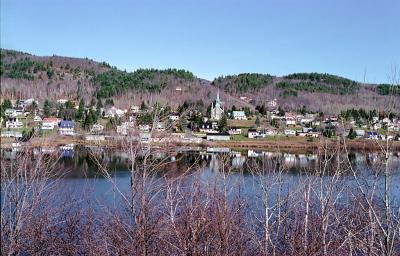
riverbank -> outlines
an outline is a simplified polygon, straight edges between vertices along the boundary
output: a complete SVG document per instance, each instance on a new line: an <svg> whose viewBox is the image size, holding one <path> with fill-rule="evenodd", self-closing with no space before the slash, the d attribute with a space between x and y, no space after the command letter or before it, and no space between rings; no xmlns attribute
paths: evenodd
<svg viewBox="0 0 400 256"><path fill-rule="evenodd" d="M165 142L152 142L152 145L165 147L184 146L211 147L224 147L242 149L256 149L274 151L303 152L312 152L324 148L332 148L338 145L344 145L344 141L340 141L336 138L317 138L293 137L275 137L270 139L254 140L228 141L204 141L200 143L192 143L183 141ZM70 144L89 146L99 146L113 148L121 148L126 141L113 138L101 141L87 141L80 137L58 136L44 138L36 137L27 142L20 143L21 146L30 147L39 147L43 146L50 147L55 147ZM356 139L354 140L347 140L345 141L347 149L356 150L364 150L377 151L381 149L381 146L386 144L386 141L381 141L365 139ZM12 147L16 140L9 138L1 138L1 148L8 148ZM390 148L394 151L400 151L400 141L389 141Z"/></svg>

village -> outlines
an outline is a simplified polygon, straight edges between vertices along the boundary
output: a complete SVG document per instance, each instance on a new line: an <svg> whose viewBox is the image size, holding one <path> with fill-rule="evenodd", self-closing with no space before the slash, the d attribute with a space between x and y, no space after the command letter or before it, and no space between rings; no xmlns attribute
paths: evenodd
<svg viewBox="0 0 400 256"><path fill-rule="evenodd" d="M46 101L43 108L39 108L40 103L33 98L19 101L4 100L2 104L1 137L19 141L27 141L34 135L40 137L80 137L87 141L105 141L109 138L114 138L124 139L127 135L145 143L152 141L157 142L170 142L201 143L205 141L238 141L266 140L273 138L307 137L311 140L321 137L336 137L341 136L350 139L389 140L400 140L400 119L393 115L385 115L371 110L366 118L356 112L356 119L352 114L355 110L348 111L339 115L330 115L326 116L322 113L312 113L307 111L305 107L297 112L287 112L280 107L276 99L269 101L267 106L257 106L255 112L248 109L225 108L218 92L206 114L196 109L196 104L184 104L173 111L170 107L157 105L148 106L143 102L141 106L134 105L127 109L120 109L110 104L104 107L101 102L95 105L88 106L82 101L78 103L65 99L59 99L56 103L56 112L50 111L50 103Z"/></svg>

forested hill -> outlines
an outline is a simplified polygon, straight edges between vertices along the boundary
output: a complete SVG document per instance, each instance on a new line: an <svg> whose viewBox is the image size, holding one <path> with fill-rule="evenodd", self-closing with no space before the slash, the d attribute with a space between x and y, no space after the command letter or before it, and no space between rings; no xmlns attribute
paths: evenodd
<svg viewBox="0 0 400 256"><path fill-rule="evenodd" d="M196 77L192 72L179 69L139 69L132 72L122 71L104 62L98 62L88 58L75 58L55 56L42 57L11 50L1 49L1 98L21 99L32 97L41 100L46 98L53 99L67 98L77 100L81 98L89 102L93 98L104 99L113 98L114 102L122 107L140 103L141 101L167 103L173 106L181 104L185 101L201 101L208 105L215 97L216 91L220 90L222 99L227 107L231 105L253 107L262 104L266 104L276 97L279 104L291 108L299 108L304 105L313 110L320 110L330 112L337 112L341 110L354 107L373 108L384 108L388 103L388 95L400 96L400 86L392 86L387 84L373 85L365 85L336 75L313 73L296 73L282 77L278 77L267 74L246 73L219 77L212 82Z"/></svg>

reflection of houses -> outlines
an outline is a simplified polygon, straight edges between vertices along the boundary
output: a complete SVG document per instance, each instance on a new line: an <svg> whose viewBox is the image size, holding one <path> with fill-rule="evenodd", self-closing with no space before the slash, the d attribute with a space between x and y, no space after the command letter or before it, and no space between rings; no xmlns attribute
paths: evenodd
<svg viewBox="0 0 400 256"><path fill-rule="evenodd" d="M1 133L1 137L12 138L20 138L22 137L22 133L18 131L2 131Z"/></svg>
<svg viewBox="0 0 400 256"><path fill-rule="evenodd" d="M250 157L259 157L263 156L263 152L259 150L248 150L247 152L247 156Z"/></svg>
<svg viewBox="0 0 400 256"><path fill-rule="evenodd" d="M246 157L244 156L237 156L233 158L232 159L232 164L231 164L233 168L239 168L243 167L244 164L246 160Z"/></svg>
<svg viewBox="0 0 400 256"><path fill-rule="evenodd" d="M296 155L294 154L284 153L283 157L284 159L284 163L286 167L294 167L296 162Z"/></svg>
<svg viewBox="0 0 400 256"><path fill-rule="evenodd" d="M74 145L72 144L67 144L69 145L61 146L60 149L60 153L61 157L68 158L72 158L74 155Z"/></svg>
<svg viewBox="0 0 400 256"><path fill-rule="evenodd" d="M210 170L217 172L219 171L219 158L218 156L213 154L211 157L210 163L209 166Z"/></svg>

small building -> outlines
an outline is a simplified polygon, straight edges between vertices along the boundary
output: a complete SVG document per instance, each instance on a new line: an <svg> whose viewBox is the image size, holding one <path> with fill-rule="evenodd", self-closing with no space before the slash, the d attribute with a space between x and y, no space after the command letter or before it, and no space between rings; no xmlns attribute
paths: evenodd
<svg viewBox="0 0 400 256"><path fill-rule="evenodd" d="M105 111L105 115L103 115L107 118L121 117L126 113L121 109L119 109L113 106L114 107L112 107Z"/></svg>
<svg viewBox="0 0 400 256"><path fill-rule="evenodd" d="M163 122L157 122L155 125L155 129L158 131L165 131L165 123Z"/></svg>
<svg viewBox="0 0 400 256"><path fill-rule="evenodd" d="M100 124L94 124L91 129L90 131L95 133L102 132L104 130L104 126Z"/></svg>
<svg viewBox="0 0 400 256"><path fill-rule="evenodd" d="M230 135L240 135L242 131L241 132L241 128L231 127L228 132Z"/></svg>
<svg viewBox="0 0 400 256"><path fill-rule="evenodd" d="M140 107L138 106L131 106L131 112L134 113L139 113L140 111Z"/></svg>
<svg viewBox="0 0 400 256"><path fill-rule="evenodd" d="M379 139L379 134L377 132L373 131L369 131L368 133L367 131L367 137L370 139L375 139L375 140Z"/></svg>
<svg viewBox="0 0 400 256"><path fill-rule="evenodd" d="M42 118L39 116L35 116L33 120L35 122L42 122Z"/></svg>
<svg viewBox="0 0 400 256"><path fill-rule="evenodd" d="M123 122L121 125L117 126L117 133L120 134L124 135L128 135L128 133L132 133L133 132L135 127L135 123L133 122Z"/></svg>
<svg viewBox="0 0 400 256"><path fill-rule="evenodd" d="M1 133L1 137L10 138L20 138L22 137L22 133L19 131L2 131Z"/></svg>
<svg viewBox="0 0 400 256"><path fill-rule="evenodd" d="M261 138L265 137L265 136L262 132L258 131L255 129L249 129L248 132L248 138L252 138L250 139L257 138Z"/></svg>
<svg viewBox="0 0 400 256"><path fill-rule="evenodd" d="M42 124L41 129L44 130L53 130L54 128L54 127L58 126L60 120L58 118L52 117L47 117L49 118L45 118L42 120Z"/></svg>
<svg viewBox="0 0 400 256"><path fill-rule="evenodd" d="M68 99L58 99L57 102L57 104L63 105L67 103L68 101Z"/></svg>
<svg viewBox="0 0 400 256"><path fill-rule="evenodd" d="M145 143L149 143L151 139L151 134L148 132L144 132L139 134L140 142Z"/></svg>
<svg viewBox="0 0 400 256"><path fill-rule="evenodd" d="M60 122L59 129L59 134L61 135L65 135L70 136L74 135L74 121L64 120Z"/></svg>
<svg viewBox="0 0 400 256"><path fill-rule="evenodd" d="M23 123L18 120L19 119L15 117L11 117L7 119L6 124L6 128L15 129L21 128L23 127Z"/></svg>
<svg viewBox="0 0 400 256"><path fill-rule="evenodd" d="M13 117L11 118L21 116L23 115L23 110L21 109L6 109L4 113L6 117Z"/></svg>
<svg viewBox="0 0 400 256"><path fill-rule="evenodd" d="M150 131L151 127L149 124L140 124L138 128L139 128L140 131L147 131L145 132Z"/></svg>
<svg viewBox="0 0 400 256"><path fill-rule="evenodd" d="M365 135L365 131L361 129L357 129L356 131L355 129L356 137L364 137Z"/></svg>
<svg viewBox="0 0 400 256"><path fill-rule="evenodd" d="M285 122L286 126L296 126L296 121L293 119L286 119Z"/></svg>
<svg viewBox="0 0 400 256"><path fill-rule="evenodd" d="M247 120L247 118L244 111L232 111L232 118L236 120Z"/></svg>
<svg viewBox="0 0 400 256"><path fill-rule="evenodd" d="M173 121L178 121L180 119L180 115L177 113L170 113L169 115L169 119Z"/></svg>
<svg viewBox="0 0 400 256"><path fill-rule="evenodd" d="M288 129L284 130L284 135L289 136L295 136L296 135L296 131L291 129Z"/></svg>
<svg viewBox="0 0 400 256"><path fill-rule="evenodd" d="M205 133L218 133L218 131L214 129L214 126L212 122L205 122L201 124L200 129L199 127L200 132Z"/></svg>
<svg viewBox="0 0 400 256"><path fill-rule="evenodd" d="M229 141L230 139L230 134L228 133L207 133L207 140L210 141Z"/></svg>

